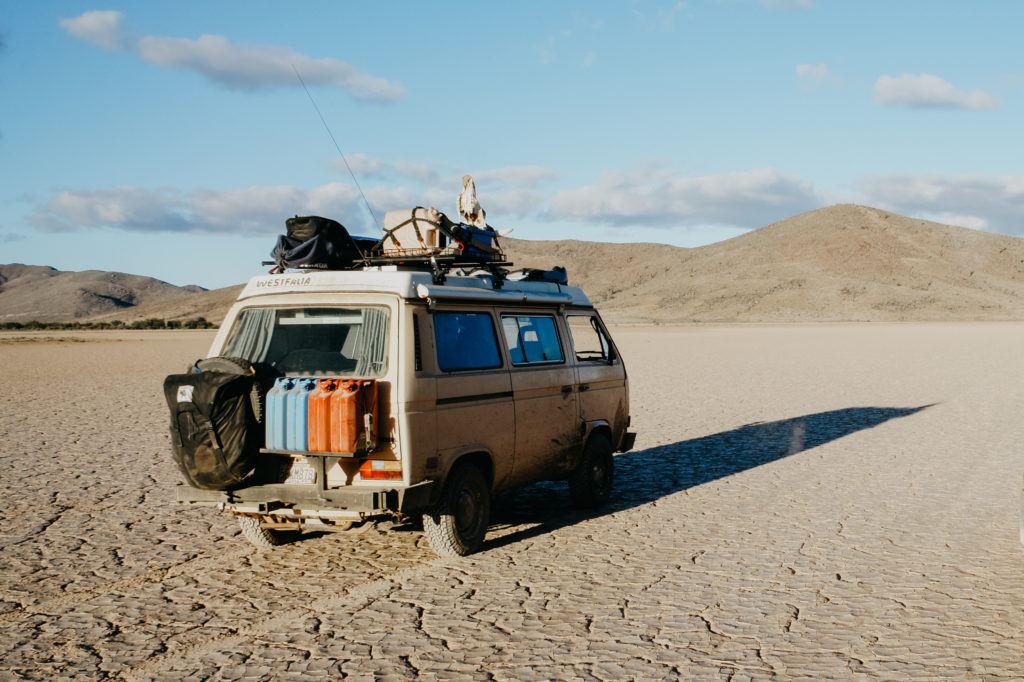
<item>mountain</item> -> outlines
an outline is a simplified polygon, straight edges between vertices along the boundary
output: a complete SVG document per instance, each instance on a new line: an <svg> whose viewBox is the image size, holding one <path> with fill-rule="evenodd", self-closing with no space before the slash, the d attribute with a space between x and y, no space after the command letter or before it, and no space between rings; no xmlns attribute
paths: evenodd
<svg viewBox="0 0 1024 682"><path fill-rule="evenodd" d="M114 320L130 323L134 321L155 318L167 320L187 320L202 317L218 326L244 286L236 285L178 297L153 303L142 304L132 309L106 313L89 318L94 322L108 322Z"/></svg>
<svg viewBox="0 0 1024 682"><path fill-rule="evenodd" d="M110 311L121 311L156 302L161 302L197 294L206 290L196 286L179 287L153 278L116 272L91 271L75 272L60 271L51 267L16 264L0 265L0 322L27 322L33 320L48 322L81 320Z"/></svg>
<svg viewBox="0 0 1024 682"><path fill-rule="evenodd" d="M516 268L566 266L571 284L582 286L607 320L618 323L759 322L1024 320L1024 239L924 221L858 205L838 205L797 215L726 241L691 249L646 243L616 244L567 240L562 241L502 240L503 247ZM17 310L35 309L35 319L72 319L69 310L96 320L186 319L200 316L219 324L241 286L189 294L186 290L147 278L136 278L171 288L158 300L136 293L133 307L127 307L128 296L115 299L126 303L120 307L98 290L62 280L62 289L34 296L33 303L19 303ZM60 273L49 267L0 265L0 321L34 317L9 318L19 297L34 294L33 287L15 296L18 281L38 282L38 288L65 275L90 276L94 282L105 282L104 277L132 278L118 273ZM115 307L91 313L81 312L100 299ZM61 309L65 317L51 311Z"/></svg>
<svg viewBox="0 0 1024 682"><path fill-rule="evenodd" d="M838 205L794 216L726 241L692 249L646 244L618 245L568 241L550 242L506 240L506 251L518 267L548 267L558 263L568 267L570 283L582 285L607 318L617 322L682 322L891 321L1024 319L1024 239L913 219L864 206Z"/></svg>

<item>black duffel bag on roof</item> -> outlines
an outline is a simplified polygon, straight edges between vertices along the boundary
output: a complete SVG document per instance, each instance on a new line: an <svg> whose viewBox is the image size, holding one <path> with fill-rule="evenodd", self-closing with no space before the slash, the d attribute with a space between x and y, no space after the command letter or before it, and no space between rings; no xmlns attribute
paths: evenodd
<svg viewBox="0 0 1024 682"><path fill-rule="evenodd" d="M287 235L280 235L271 255L278 269L347 269L363 262L365 251L374 244L375 240L351 236L341 224L331 219L317 216L296 216L286 220Z"/></svg>
<svg viewBox="0 0 1024 682"><path fill-rule="evenodd" d="M287 237L300 243L308 241L319 235L325 235L328 240L335 242L342 242L350 237L345 227L335 220L318 216L295 216L286 220Z"/></svg>

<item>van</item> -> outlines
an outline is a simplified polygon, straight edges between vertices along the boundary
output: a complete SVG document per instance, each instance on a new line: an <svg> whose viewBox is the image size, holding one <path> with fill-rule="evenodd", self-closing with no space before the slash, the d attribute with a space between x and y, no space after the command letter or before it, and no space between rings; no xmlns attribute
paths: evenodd
<svg viewBox="0 0 1024 682"><path fill-rule="evenodd" d="M181 484L176 491L179 503L213 505L238 517L244 537L261 547L293 540L302 530L340 531L374 517L422 517L423 530L433 550L441 556L464 555L477 550L485 537L493 495L542 480L567 480L572 503L585 508L605 503L612 491L615 452L632 448L627 371L606 325L583 291L560 280L480 270L441 276L430 270L384 265L348 271L306 271L256 276L244 288L222 324L208 354L252 367L265 391L261 428L276 435L259 449L249 478L226 490L206 490ZM316 391L340 393L345 386L348 426L329 425L335 436L314 437L320 406ZM308 402L298 425L280 416L290 403L281 394L304 384ZM281 429L301 429L300 439L281 435ZM338 428L349 428L349 435L337 439Z"/></svg>

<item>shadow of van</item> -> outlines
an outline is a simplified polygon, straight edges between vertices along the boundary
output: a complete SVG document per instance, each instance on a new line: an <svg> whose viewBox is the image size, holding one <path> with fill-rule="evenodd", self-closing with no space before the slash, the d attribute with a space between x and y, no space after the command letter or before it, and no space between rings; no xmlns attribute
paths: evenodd
<svg viewBox="0 0 1024 682"><path fill-rule="evenodd" d="M611 500L601 509L577 510L570 506L565 482L544 482L501 495L496 499L492 512L490 533L493 539L484 543L484 550L523 540L589 519L647 504L669 495L806 451L856 432L872 428L893 419L907 417L934 405L906 408L856 407L817 413L780 421L755 423L712 435L621 454L615 457L615 482ZM522 525L530 527L502 535L501 530Z"/></svg>

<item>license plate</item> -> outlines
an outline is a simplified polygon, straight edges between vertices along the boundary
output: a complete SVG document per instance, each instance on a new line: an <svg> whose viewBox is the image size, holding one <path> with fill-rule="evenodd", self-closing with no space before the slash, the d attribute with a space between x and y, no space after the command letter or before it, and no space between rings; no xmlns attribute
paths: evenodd
<svg viewBox="0 0 1024 682"><path fill-rule="evenodd" d="M317 473L316 468L309 463L305 458L295 458L288 469L284 484L303 484L307 485L316 483L317 477Z"/></svg>

